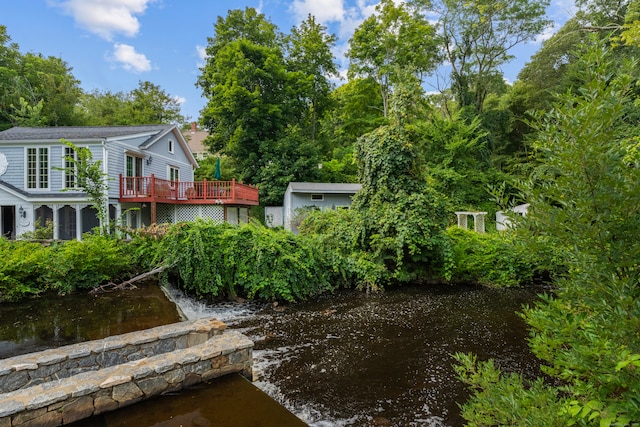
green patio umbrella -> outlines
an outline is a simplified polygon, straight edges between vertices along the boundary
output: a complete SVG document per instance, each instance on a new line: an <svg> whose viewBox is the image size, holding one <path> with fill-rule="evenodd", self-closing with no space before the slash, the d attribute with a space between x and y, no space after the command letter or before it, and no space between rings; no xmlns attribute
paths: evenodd
<svg viewBox="0 0 640 427"><path fill-rule="evenodd" d="M216 159L216 162L214 174L214 178L219 180L221 177L221 170L220 159L218 156Z"/></svg>

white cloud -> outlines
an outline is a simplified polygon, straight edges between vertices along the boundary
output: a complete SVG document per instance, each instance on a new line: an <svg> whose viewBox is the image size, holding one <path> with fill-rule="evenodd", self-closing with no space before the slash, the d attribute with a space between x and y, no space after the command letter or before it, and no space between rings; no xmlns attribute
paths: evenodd
<svg viewBox="0 0 640 427"><path fill-rule="evenodd" d="M331 22L341 22L344 18L345 13L344 0L294 0L290 8L298 21L304 21L307 17L310 14L314 16L318 22L325 24Z"/></svg>
<svg viewBox="0 0 640 427"><path fill-rule="evenodd" d="M556 32L558 27L554 24L546 28L543 33L538 35L535 40L535 43L538 44L550 39Z"/></svg>
<svg viewBox="0 0 640 427"><path fill-rule="evenodd" d="M151 63L144 54L136 52L134 47L126 44L115 44L113 54L110 58L111 60L120 64L125 70L139 73L149 71L151 70Z"/></svg>
<svg viewBox="0 0 640 427"><path fill-rule="evenodd" d="M174 96L173 98L176 103L181 106L182 105L186 102L186 98L177 96Z"/></svg>
<svg viewBox="0 0 640 427"><path fill-rule="evenodd" d="M206 46L196 45L196 55L198 55L198 61L195 63L199 66L197 68L204 67L207 61L207 50Z"/></svg>
<svg viewBox="0 0 640 427"><path fill-rule="evenodd" d="M71 16L79 26L107 40L111 41L115 34L122 34L129 37L135 36L139 32L140 24L136 16L137 15L143 14L149 4L157 0L49 0L49 5L60 8L67 14Z"/></svg>

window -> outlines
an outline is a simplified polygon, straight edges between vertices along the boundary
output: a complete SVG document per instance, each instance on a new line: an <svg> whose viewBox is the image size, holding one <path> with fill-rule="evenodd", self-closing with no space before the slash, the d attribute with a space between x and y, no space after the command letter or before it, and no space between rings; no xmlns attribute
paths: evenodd
<svg viewBox="0 0 640 427"><path fill-rule="evenodd" d="M311 200L314 201L323 201L324 199L324 195L322 194L311 194Z"/></svg>
<svg viewBox="0 0 640 427"><path fill-rule="evenodd" d="M65 147L64 152L64 188L76 188L77 185L76 180L76 174L77 172L75 163L71 159L79 160L77 154L71 147Z"/></svg>
<svg viewBox="0 0 640 427"><path fill-rule="evenodd" d="M174 153L174 141L170 139L168 141L168 149L169 153Z"/></svg>
<svg viewBox="0 0 640 427"><path fill-rule="evenodd" d="M131 191L137 188L137 191L141 191L142 189L143 180L134 179L137 177L142 177L143 175L142 165L143 161L142 157L139 157L130 155L126 155L125 167L126 185L127 190Z"/></svg>
<svg viewBox="0 0 640 427"><path fill-rule="evenodd" d="M169 166L169 180L173 182L175 181L179 181L179 169L171 166Z"/></svg>
<svg viewBox="0 0 640 427"><path fill-rule="evenodd" d="M126 169L125 173L127 177L132 177L143 176L142 165L143 158L130 155L126 155Z"/></svg>
<svg viewBox="0 0 640 427"><path fill-rule="evenodd" d="M32 189L49 189L49 149L46 147L39 147L37 148L27 148L27 165L26 169L27 173L27 188Z"/></svg>

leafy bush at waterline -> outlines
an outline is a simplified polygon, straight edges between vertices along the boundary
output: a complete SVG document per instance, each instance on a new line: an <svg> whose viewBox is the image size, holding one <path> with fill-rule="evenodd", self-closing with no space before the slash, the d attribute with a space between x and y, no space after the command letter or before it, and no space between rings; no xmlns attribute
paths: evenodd
<svg viewBox="0 0 640 427"><path fill-rule="evenodd" d="M127 242L112 237L88 234L81 241L73 240L51 247L52 250L49 255L49 264L44 279L54 289L61 293L67 293L79 289L91 289L109 281L117 282L119 278L134 270L136 266L132 263L129 254L129 247Z"/></svg>
<svg viewBox="0 0 640 427"><path fill-rule="evenodd" d="M84 289L96 287L110 280L114 280L131 272L136 267L130 263L127 243L110 237L86 234L83 241L55 242L49 246L27 241L10 241L0 238L0 302L14 301L31 296L35 296L47 291L54 291L60 293L68 293L78 289Z"/></svg>
<svg viewBox="0 0 640 427"><path fill-rule="evenodd" d="M253 299L295 301L304 300L309 296L332 290L331 269L313 239L297 236L284 230L270 229L252 224L234 227L227 224L217 224L211 221L199 220L191 223L178 224L172 227L158 246L157 263L172 266L171 271L178 274L183 289L200 297L241 296Z"/></svg>
<svg viewBox="0 0 640 427"><path fill-rule="evenodd" d="M448 229L447 233L452 243L452 247L454 266L451 279L456 282L476 282L482 285L496 287L510 287L532 282L537 269L535 261L530 253L526 251L525 247L517 242L513 233L478 233L468 230L454 227Z"/></svg>
<svg viewBox="0 0 640 427"><path fill-rule="evenodd" d="M16 301L24 297L37 295L44 291L48 288L44 278L48 265L48 255L51 248L46 248L38 243L20 241L12 242L0 237L0 302Z"/></svg>

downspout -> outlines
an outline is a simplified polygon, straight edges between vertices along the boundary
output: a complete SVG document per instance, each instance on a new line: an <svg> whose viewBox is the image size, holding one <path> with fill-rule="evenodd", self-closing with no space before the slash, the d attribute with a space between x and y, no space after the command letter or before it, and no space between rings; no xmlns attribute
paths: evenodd
<svg viewBox="0 0 640 427"><path fill-rule="evenodd" d="M108 224L100 224L101 233L106 230L107 234L111 231L108 228L110 211L109 213L109 188L108 183L105 186L104 194L104 198L106 217L99 220L101 221L106 220ZM102 138L103 161L102 163L103 167L103 171L105 179L109 180L108 167L108 151L106 145L106 138Z"/></svg>

